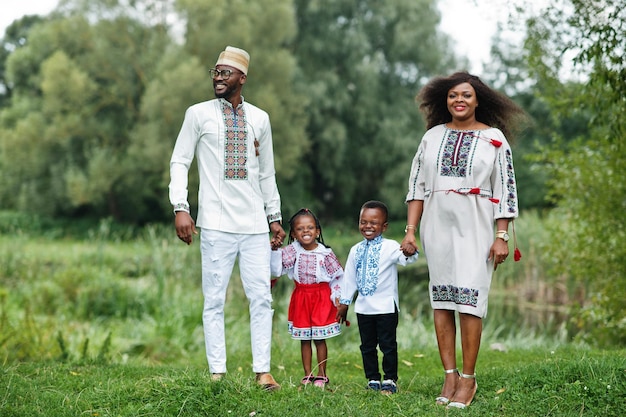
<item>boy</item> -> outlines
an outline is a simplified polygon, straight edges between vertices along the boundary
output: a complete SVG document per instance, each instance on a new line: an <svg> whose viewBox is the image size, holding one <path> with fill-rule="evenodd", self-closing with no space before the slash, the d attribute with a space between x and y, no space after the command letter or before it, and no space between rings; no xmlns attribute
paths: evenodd
<svg viewBox="0 0 626 417"><path fill-rule="evenodd" d="M418 257L418 251L402 252L399 243L382 237L382 233L388 228L388 210L385 204L379 201L367 201L361 208L359 219L359 231L365 239L351 248L344 272L344 281L337 318L340 322L345 322L349 303L350 305L357 290L358 296L355 302L355 308L361 341L361 351L365 375L368 380L368 388L387 394L397 393L398 363L396 332L398 321L398 283L397 264L404 265L415 262ZM377 345L383 354L382 366L384 374L382 381L378 363Z"/></svg>

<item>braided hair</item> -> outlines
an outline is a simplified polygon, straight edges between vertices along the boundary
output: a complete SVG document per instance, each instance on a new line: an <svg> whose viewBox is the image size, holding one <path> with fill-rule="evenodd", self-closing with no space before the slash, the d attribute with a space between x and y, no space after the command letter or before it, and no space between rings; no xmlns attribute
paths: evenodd
<svg viewBox="0 0 626 417"><path fill-rule="evenodd" d="M318 218L310 209L306 208L302 208L294 214L289 220L289 224L290 230L288 240L288 244L292 243L294 240L293 236L291 232L294 228L294 224L296 219L301 216L311 216L314 220L316 227L319 231L319 235L316 239L316 241L322 244L327 247L329 247L324 242L322 232L322 228Z"/></svg>

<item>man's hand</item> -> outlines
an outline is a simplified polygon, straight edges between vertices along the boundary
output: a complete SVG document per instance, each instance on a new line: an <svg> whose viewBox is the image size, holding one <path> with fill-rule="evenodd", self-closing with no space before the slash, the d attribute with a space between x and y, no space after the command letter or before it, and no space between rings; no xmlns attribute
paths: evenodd
<svg viewBox="0 0 626 417"><path fill-rule="evenodd" d="M198 233L195 227L195 223L189 213L182 211L177 211L175 218L175 227L178 238L184 242L189 245L192 243L194 234L197 235Z"/></svg>
<svg viewBox="0 0 626 417"><path fill-rule="evenodd" d="M270 230L273 235L271 239L271 246L273 250L280 248L283 244L284 239L286 234L281 225L280 222L276 221L269 224Z"/></svg>

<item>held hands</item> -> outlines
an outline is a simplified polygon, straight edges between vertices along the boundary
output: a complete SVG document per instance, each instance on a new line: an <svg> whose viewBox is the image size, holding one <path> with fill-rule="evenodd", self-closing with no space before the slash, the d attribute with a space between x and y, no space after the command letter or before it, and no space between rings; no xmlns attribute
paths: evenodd
<svg viewBox="0 0 626 417"><path fill-rule="evenodd" d="M197 235L198 233L195 227L195 223L189 213L182 211L177 211L175 218L175 227L178 238L184 242L188 245L192 244L193 239L193 235Z"/></svg>
<svg viewBox="0 0 626 417"><path fill-rule="evenodd" d="M272 250L276 250L282 246L286 234L280 224L280 222L276 221L269 224L270 230L273 235L270 242Z"/></svg>
<svg viewBox="0 0 626 417"><path fill-rule="evenodd" d="M419 249L417 245L415 235L411 232L407 232L405 236L400 245L400 249L406 257L409 257L416 253Z"/></svg>

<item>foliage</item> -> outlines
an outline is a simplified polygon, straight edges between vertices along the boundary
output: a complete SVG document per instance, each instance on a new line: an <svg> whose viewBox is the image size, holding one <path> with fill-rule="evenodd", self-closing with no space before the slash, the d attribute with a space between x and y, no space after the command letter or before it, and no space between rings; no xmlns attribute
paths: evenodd
<svg viewBox="0 0 626 417"><path fill-rule="evenodd" d="M586 129L570 130L570 143L564 144L562 137L555 137L555 146L545 147L538 157L549 176L552 198L558 208L553 212L549 226L557 238L547 248L548 254L559 261L553 270L554 274L563 274L579 282L588 294L577 315L575 325L581 330L581 337L600 345L626 343L626 312L623 308L623 295L626 291L626 226L621 215L626 207L626 186L623 180L626 157L626 120L623 116L626 112L626 64L623 59L626 42L623 34L626 29L626 12L621 2L570 0L566 1L552 1L544 14L528 21L529 34L526 46L531 70L538 80L542 95L555 119L582 120L588 123ZM565 69L572 75L579 71L581 81L561 82L559 76ZM564 56L573 55L572 68L564 68Z"/></svg>
<svg viewBox="0 0 626 417"><path fill-rule="evenodd" d="M174 15L174 1L63 0L54 13L39 22L25 19L12 25L4 41L4 50L1 80L10 90L2 96L5 105L0 117L0 162L4 183L0 193L3 208L31 210L41 214L61 217L110 217L138 224L169 218L171 209L167 200L168 161L186 107L208 98L212 86L207 71L226 44L234 43L252 51L251 69L245 95L247 99L270 113L272 120L279 180L287 182L295 177L302 154L307 150L305 100L293 87L298 68L294 58L287 48L295 34L294 13L291 1L281 0L261 3L248 0L223 3L223 7L198 1L180 1L176 4L187 25L185 45L176 44L175 25L170 29L166 19ZM215 10L230 10L239 11L215 21ZM241 20L234 26L229 18L234 16ZM301 183L297 180L292 188L299 191ZM197 185L197 179L192 176L191 186Z"/></svg>
<svg viewBox="0 0 626 417"><path fill-rule="evenodd" d="M33 26L43 20L40 16L32 15L27 15L10 24L6 30L0 46L0 108L9 104L9 99L11 98L13 86L6 78L6 62L9 55L25 45L28 34Z"/></svg>
<svg viewBox="0 0 626 417"><path fill-rule="evenodd" d="M272 120L278 181L283 199L283 211L288 214L303 206L312 207L325 219L355 218L355 210L364 200L375 198L387 201L393 215L403 215L406 175L424 125L413 98L425 79L456 67L449 39L438 31L439 14L434 0L353 1L245 0L203 2L199 0L64 0L48 17L15 22L5 36L2 65L7 65L6 77L0 80L11 89L0 104L0 167L5 185L0 190L1 208L27 210L59 217L109 217L137 224L167 219L171 213L167 199L168 161L186 106L210 98L211 84L207 72L224 46L230 44L248 49L252 55L248 82L244 89L245 99L268 111ZM197 178L193 169L190 182L190 201L195 206ZM532 184L536 176L522 175L519 182ZM543 204L535 199L522 199L530 204Z"/></svg>
<svg viewBox="0 0 626 417"><path fill-rule="evenodd" d="M379 199L387 202L393 214L405 213L404 200L408 170L424 126L413 99L424 79L453 67L454 63L447 55L448 40L436 30L440 17L433 0L354 1L350 0L295 0L298 29L294 52L302 69L302 80L309 100L307 133L311 141L311 148L305 159L305 167L310 172L307 185L314 197L313 205L324 218L355 218L360 204L369 199Z"/></svg>
<svg viewBox="0 0 626 417"><path fill-rule="evenodd" d="M13 86L11 105L2 112L0 127L2 134L2 151L0 161L5 177L4 185L0 191L4 206L50 215L71 215L112 216L128 219L131 212L135 220L145 220L153 208L127 204L123 196L140 194L124 187L124 179L129 173L123 170L129 146L129 131L138 121L140 100L146 87L146 79L152 78L155 59L160 56L170 41L164 33L121 15L109 20L102 18L92 23L82 14L68 11L67 15L51 19L32 28L28 35L28 42L9 56L7 63L7 77ZM133 160L133 164L141 166L145 160Z"/></svg>

